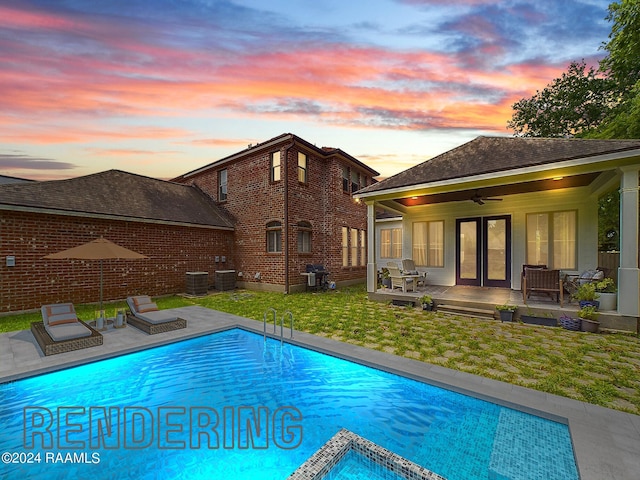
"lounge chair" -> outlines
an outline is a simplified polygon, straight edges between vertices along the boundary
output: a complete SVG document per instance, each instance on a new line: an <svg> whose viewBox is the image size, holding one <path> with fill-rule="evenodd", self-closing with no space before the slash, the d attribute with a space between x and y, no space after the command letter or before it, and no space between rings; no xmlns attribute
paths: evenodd
<svg viewBox="0 0 640 480"><path fill-rule="evenodd" d="M31 322L31 331L45 356L73 351L103 344L103 338L100 333L85 323L78 319L73 304L69 303L45 305L41 307L43 322Z"/></svg>
<svg viewBox="0 0 640 480"><path fill-rule="evenodd" d="M416 284L422 283L423 286L426 286L426 280L427 272L422 272L417 269L415 262L411 259L402 259L402 274L407 275L419 275L419 279L416 279Z"/></svg>
<svg viewBox="0 0 640 480"><path fill-rule="evenodd" d="M387 267L391 281L391 286L392 290L397 287L402 288L402 292L406 293L410 285L412 291L416 292L416 281L419 277L416 275L406 275L402 273L397 265L393 262L388 262Z"/></svg>
<svg viewBox="0 0 640 480"><path fill-rule="evenodd" d="M151 335L179 329L186 328L186 320L180 318L169 312L159 310L157 306L149 296L136 296L127 298L127 303L130 309L130 314L127 315L127 322L131 325Z"/></svg>

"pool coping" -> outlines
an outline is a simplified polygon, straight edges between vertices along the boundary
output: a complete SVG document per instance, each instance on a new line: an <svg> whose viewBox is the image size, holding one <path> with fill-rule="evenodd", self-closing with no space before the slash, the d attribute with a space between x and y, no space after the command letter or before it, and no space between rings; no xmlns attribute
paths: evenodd
<svg viewBox="0 0 640 480"><path fill-rule="evenodd" d="M622 412L430 364L298 331L290 339L288 329L284 336L284 341L461 393L567 424L570 430L576 460L581 480L636 480L640 464L640 416ZM46 357L41 352L29 330L0 334L0 383L71 367L234 328L239 328L263 335L263 324L254 320L197 306L188 306L171 310L187 320L187 328L154 335L148 335L132 327L106 332L103 345ZM272 326L266 330L269 336L279 338L280 329L275 335Z"/></svg>

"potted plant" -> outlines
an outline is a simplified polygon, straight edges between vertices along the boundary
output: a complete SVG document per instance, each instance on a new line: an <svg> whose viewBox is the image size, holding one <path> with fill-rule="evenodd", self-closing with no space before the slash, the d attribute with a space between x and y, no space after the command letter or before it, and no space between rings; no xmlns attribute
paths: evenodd
<svg viewBox="0 0 640 480"><path fill-rule="evenodd" d="M383 267L381 271L382 285L387 288L391 288L391 284L390 273L388 269L384 267Z"/></svg>
<svg viewBox="0 0 640 480"><path fill-rule="evenodd" d="M596 287L595 283L584 283L580 285L573 297L578 300L581 308L585 306L593 306L597 309L600 303L596 300L600 295L596 291Z"/></svg>
<svg viewBox="0 0 640 480"><path fill-rule="evenodd" d="M581 318L574 318L566 314L560 315L559 321L560 325L567 330L578 331L581 329Z"/></svg>
<svg viewBox="0 0 640 480"><path fill-rule="evenodd" d="M517 310L517 306L513 305L503 304L505 305L496 305L496 309L499 313L500 318L502 322L509 321L509 322L513 321L514 314Z"/></svg>
<svg viewBox="0 0 640 480"><path fill-rule="evenodd" d="M419 300L422 305L422 309L428 311L432 311L433 309L433 300L431 296L426 294L422 296L421 296Z"/></svg>
<svg viewBox="0 0 640 480"><path fill-rule="evenodd" d="M599 303L600 301L599 309L604 310L616 310L617 306L617 288L613 279L608 277L598 282L597 281L595 290L599 295Z"/></svg>
<svg viewBox="0 0 640 480"><path fill-rule="evenodd" d="M581 321L581 331L594 333L598 333L599 325L598 318L599 314L596 307L591 305L588 305L583 307L578 311L578 315Z"/></svg>
<svg viewBox="0 0 640 480"><path fill-rule="evenodd" d="M558 322L554 315L548 312L544 313L535 313L528 309L526 314L520 316L520 320L524 323L536 325L547 326L557 326Z"/></svg>

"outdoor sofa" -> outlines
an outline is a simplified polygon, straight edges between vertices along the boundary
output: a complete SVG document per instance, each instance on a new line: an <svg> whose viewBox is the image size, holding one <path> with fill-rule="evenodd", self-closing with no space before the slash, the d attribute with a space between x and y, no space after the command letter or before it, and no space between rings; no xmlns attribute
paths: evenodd
<svg viewBox="0 0 640 480"><path fill-rule="evenodd" d="M127 316L127 322L131 325L151 335L179 329L186 328L186 320L178 317L171 312L159 310L156 303L147 295L128 297L127 301L130 311Z"/></svg>
<svg viewBox="0 0 640 480"><path fill-rule="evenodd" d="M100 333L85 323L78 319L73 303L42 305L41 310L43 322L31 322L31 331L45 356L73 351L75 350L97 346L103 344L103 338Z"/></svg>

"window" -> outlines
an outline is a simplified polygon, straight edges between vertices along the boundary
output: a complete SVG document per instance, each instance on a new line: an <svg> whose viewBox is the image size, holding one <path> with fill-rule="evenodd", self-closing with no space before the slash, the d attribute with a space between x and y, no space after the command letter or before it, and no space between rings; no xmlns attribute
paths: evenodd
<svg viewBox="0 0 640 480"><path fill-rule="evenodd" d="M358 266L358 229L350 229L350 246L351 262L351 266Z"/></svg>
<svg viewBox="0 0 640 480"><path fill-rule="evenodd" d="M359 230L360 236L359 250L360 254L360 265L364 267L367 263L366 252L366 230Z"/></svg>
<svg viewBox="0 0 640 480"><path fill-rule="evenodd" d="M348 248L349 238L349 229L346 227L342 227L342 266L345 267L349 266L348 262L349 252Z"/></svg>
<svg viewBox="0 0 640 480"><path fill-rule="evenodd" d="M219 171L218 179L219 189L218 201L227 201L227 171L228 170L224 169Z"/></svg>
<svg viewBox="0 0 640 480"><path fill-rule="evenodd" d="M354 193L360 189L359 180L359 173L356 171L352 170L351 173L351 184L352 182L351 188L351 192Z"/></svg>
<svg viewBox="0 0 640 480"><path fill-rule="evenodd" d="M413 223L412 245L412 257L416 265L431 267L444 267L444 221L432 221L430 222L417 222Z"/></svg>
<svg viewBox="0 0 640 480"><path fill-rule="evenodd" d="M527 214L526 220L527 236L527 264L543 264L552 269L575 269L577 264L576 233L576 211L562 211L545 213Z"/></svg>
<svg viewBox="0 0 640 480"><path fill-rule="evenodd" d="M282 231L281 222L277 221L267 223L267 253L278 253L282 252Z"/></svg>
<svg viewBox="0 0 640 480"><path fill-rule="evenodd" d="M380 258L401 258L402 254L402 228L395 228L391 229L381 229L380 250Z"/></svg>
<svg viewBox="0 0 640 480"><path fill-rule="evenodd" d="M311 246L312 228L310 223L302 221L298 223L298 253L311 253Z"/></svg>
<svg viewBox="0 0 640 480"><path fill-rule="evenodd" d="M349 174L349 170L347 167L343 167L342 172L342 184L343 192L348 193L349 193L349 178L350 178Z"/></svg>
<svg viewBox="0 0 640 480"><path fill-rule="evenodd" d="M298 181L301 183L307 183L307 155L303 153L298 152Z"/></svg>
<svg viewBox="0 0 640 480"><path fill-rule="evenodd" d="M280 154L280 152L278 151L271 154L270 167L270 178L271 182L278 182L281 178Z"/></svg>

